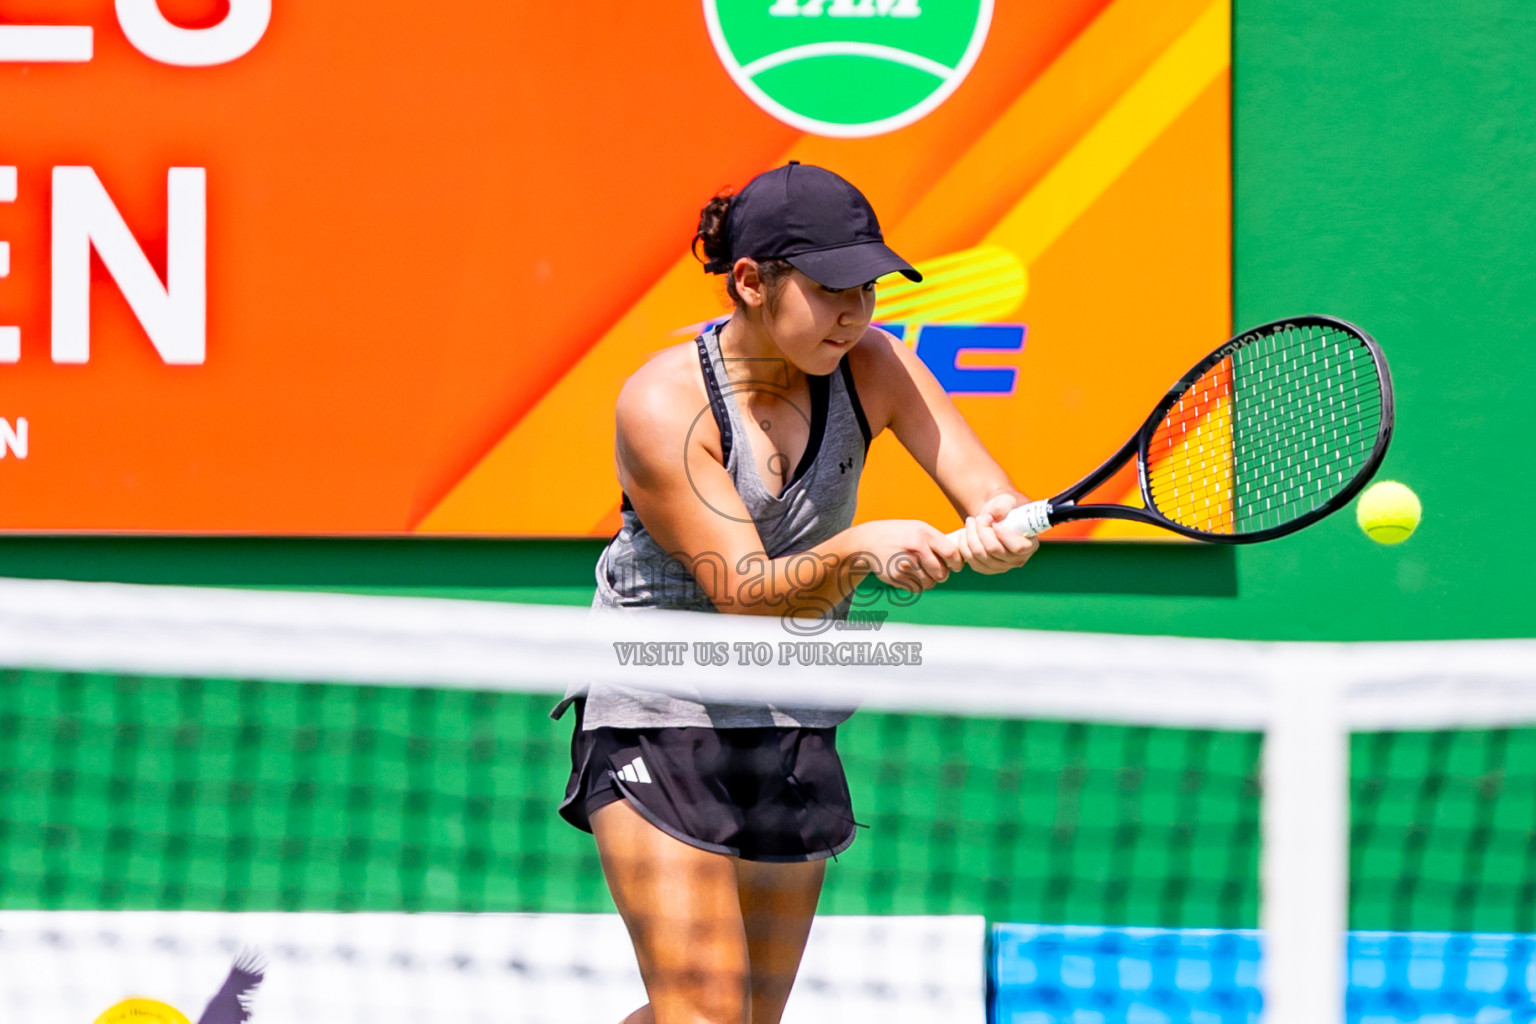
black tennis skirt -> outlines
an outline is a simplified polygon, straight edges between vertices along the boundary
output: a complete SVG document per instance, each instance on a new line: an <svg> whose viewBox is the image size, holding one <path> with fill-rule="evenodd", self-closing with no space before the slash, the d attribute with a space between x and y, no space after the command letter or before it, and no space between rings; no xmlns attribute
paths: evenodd
<svg viewBox="0 0 1536 1024"><path fill-rule="evenodd" d="M847 780L835 747L835 728L734 728L670 727L639 729L582 729L583 701L578 701L572 748L572 771L559 814L576 827L591 833L590 814L622 798L657 828L696 848L753 861L804 862L833 857L851 845L856 832Z"/></svg>

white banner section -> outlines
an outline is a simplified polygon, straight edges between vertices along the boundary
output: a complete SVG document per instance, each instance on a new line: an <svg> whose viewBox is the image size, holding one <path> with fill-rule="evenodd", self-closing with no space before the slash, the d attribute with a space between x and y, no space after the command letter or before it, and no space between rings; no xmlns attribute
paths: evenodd
<svg viewBox="0 0 1536 1024"><path fill-rule="evenodd" d="M251 998L252 1024L615 1024L646 1001L628 934L617 915L0 911L0 1019L10 1024L92 1024L105 1009L131 996L171 1004L195 1023L242 950L256 951L267 961L266 976ZM985 921L980 916L817 917L784 1021L788 1024L984 1024Z"/></svg>

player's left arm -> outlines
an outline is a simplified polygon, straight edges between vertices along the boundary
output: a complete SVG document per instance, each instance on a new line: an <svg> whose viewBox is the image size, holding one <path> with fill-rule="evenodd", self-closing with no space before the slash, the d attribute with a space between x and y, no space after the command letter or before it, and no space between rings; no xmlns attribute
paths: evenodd
<svg viewBox="0 0 1536 1024"><path fill-rule="evenodd" d="M848 355L864 410L874 436L888 428L937 484L966 523L960 550L969 567L984 573L998 573L1023 565L1037 548L1036 540L1023 534L993 528L1013 507L1029 502L968 424L937 380L912 350L883 330L873 327Z"/></svg>

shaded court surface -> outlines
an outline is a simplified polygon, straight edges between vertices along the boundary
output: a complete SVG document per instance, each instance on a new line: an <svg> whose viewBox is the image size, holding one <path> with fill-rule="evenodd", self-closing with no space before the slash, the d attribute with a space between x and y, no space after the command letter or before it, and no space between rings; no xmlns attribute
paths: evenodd
<svg viewBox="0 0 1536 1024"><path fill-rule="evenodd" d="M992 1022L999 1024L1253 1024L1260 1020L1262 954L1259 934L1252 930L1063 927L1005 924L993 928L991 957L994 983ZM1356 931L1349 935L1346 1006L1348 1024L1406 1024L1410 1022L1501 1024L1536 1020L1536 936L1502 934Z"/></svg>

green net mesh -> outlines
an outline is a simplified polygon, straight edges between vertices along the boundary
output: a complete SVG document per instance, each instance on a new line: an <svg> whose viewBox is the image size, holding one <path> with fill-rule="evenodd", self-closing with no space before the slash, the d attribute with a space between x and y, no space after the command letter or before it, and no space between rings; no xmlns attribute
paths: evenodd
<svg viewBox="0 0 1536 1024"><path fill-rule="evenodd" d="M0 686L0 909L609 911L611 907L592 842L554 814L568 773L569 722L549 721L550 696L505 693L10 671ZM859 820L869 827L829 871L822 909L836 914L985 914L990 920L1193 927L1253 927L1257 916L1261 737L1250 733L865 712L838 731ZM1536 729L1357 734L1352 753L1351 927L1362 929L1536 932Z"/></svg>

